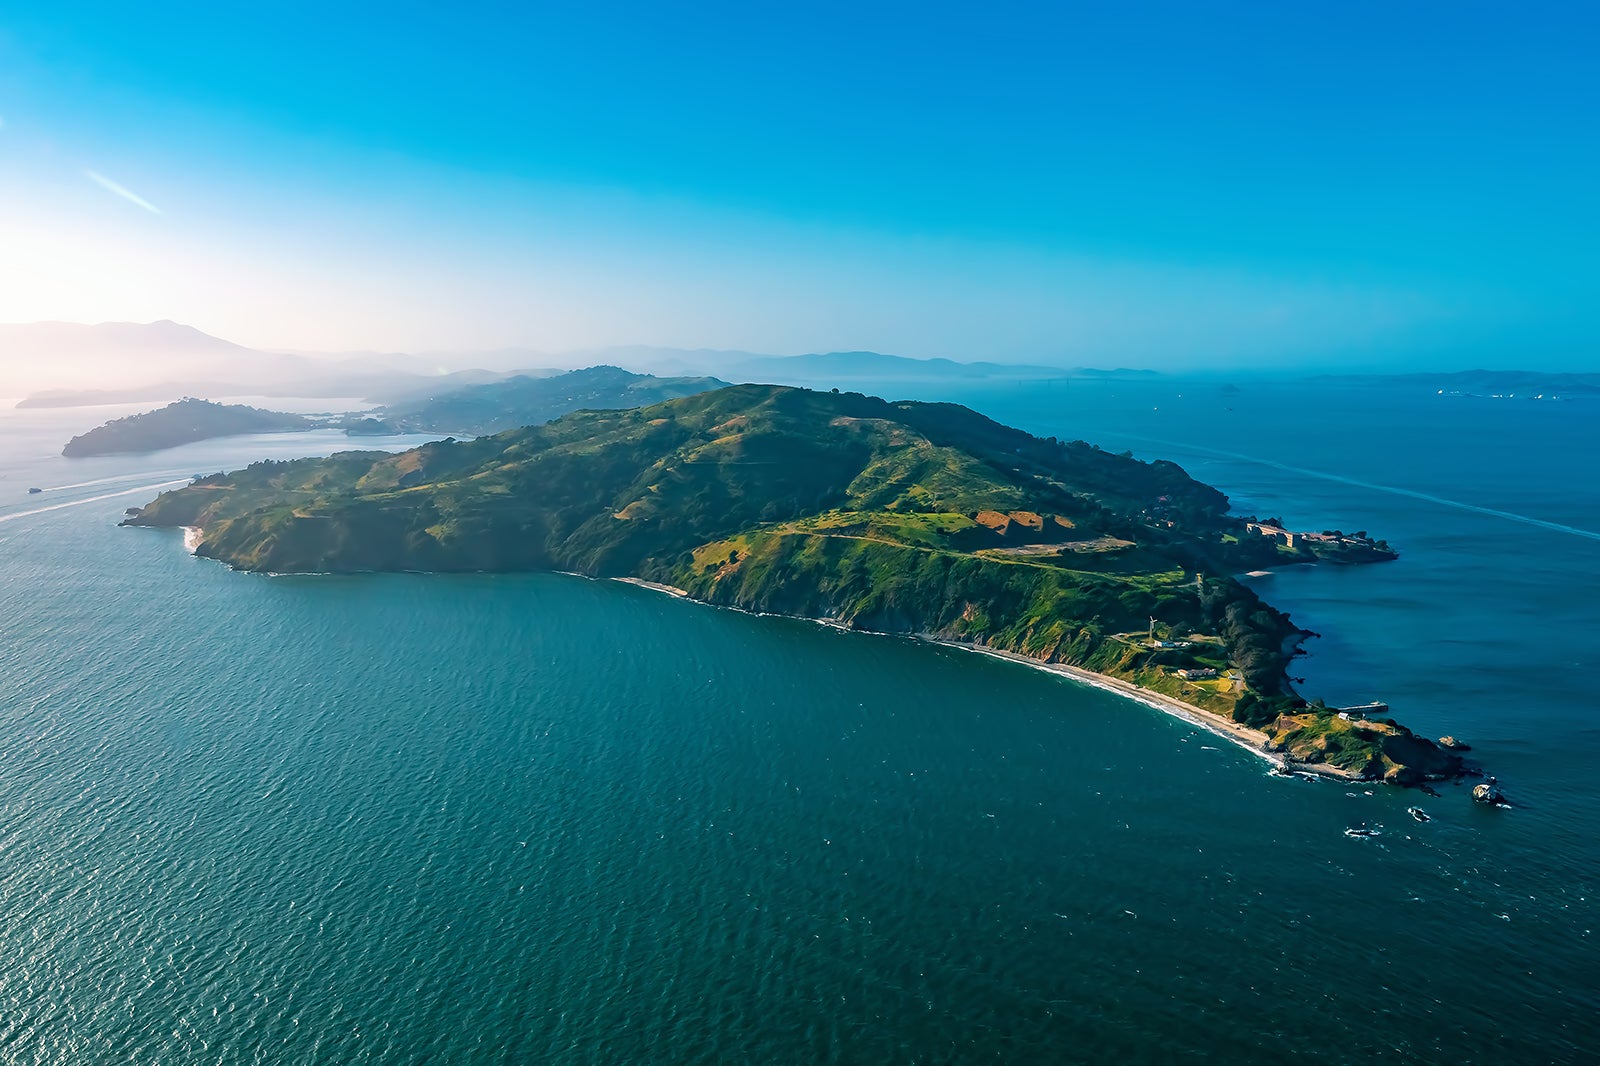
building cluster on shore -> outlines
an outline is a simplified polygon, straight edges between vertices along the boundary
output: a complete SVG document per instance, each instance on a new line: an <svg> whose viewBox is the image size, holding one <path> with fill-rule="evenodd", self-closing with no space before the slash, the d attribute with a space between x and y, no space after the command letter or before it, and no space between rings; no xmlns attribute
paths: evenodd
<svg viewBox="0 0 1600 1066"><path fill-rule="evenodd" d="M1296 532L1272 523L1245 522L1245 531L1275 540L1285 547L1296 550L1314 545L1372 548L1377 546L1377 542L1362 533L1348 535L1334 529L1321 532Z"/></svg>

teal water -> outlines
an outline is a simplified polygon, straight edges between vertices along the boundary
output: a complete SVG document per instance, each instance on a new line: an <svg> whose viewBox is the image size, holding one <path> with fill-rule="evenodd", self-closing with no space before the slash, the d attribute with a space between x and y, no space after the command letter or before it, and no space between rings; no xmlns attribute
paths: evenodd
<svg viewBox="0 0 1600 1066"><path fill-rule="evenodd" d="M1148 709L1037 671L948 649L705 608L623 585L558 576L271 578L238 574L188 556L176 536L114 525L165 478L339 446L328 435L210 442L157 456L70 462L52 457L83 412L0 412L0 475L0 1063L239 1062L1159 1061L1227 1055L1239 1061L1590 1061L1600 1043L1594 938L1597 853L1595 655L1596 487L1580 475L1597 433L1580 411L1429 407L1422 396L1239 393L1220 427L1208 397L1163 386L968 394L978 408L1029 429L1174 457L1251 509L1388 536L1405 554L1387 567L1290 570L1261 580L1263 593L1323 635L1300 665L1310 692L1388 698L1411 725L1465 736L1511 789L1516 810L1482 811L1449 786L1420 825L1404 814L1418 795L1268 777L1261 759ZM1453 505L1484 507L1581 530L1573 534ZM1342 835L1362 823L1384 827L1371 841Z"/></svg>

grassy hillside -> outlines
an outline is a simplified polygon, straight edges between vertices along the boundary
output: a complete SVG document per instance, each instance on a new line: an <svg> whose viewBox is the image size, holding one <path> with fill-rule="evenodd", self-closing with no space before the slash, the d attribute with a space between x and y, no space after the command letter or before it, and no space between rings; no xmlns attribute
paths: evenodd
<svg viewBox="0 0 1600 1066"><path fill-rule="evenodd" d="M199 553L244 569L281 572L552 569L668 582L707 602L813 617L876 631L932 634L1111 673L1262 727L1303 708L1286 684L1285 668L1296 628L1228 575L1272 561L1281 550L1262 537L1242 537L1224 496L1167 462L1144 463L1081 443L1036 438L959 407L769 386L735 386L635 410L578 412L553 422L465 442L444 441L398 455L355 452L320 460L260 464L161 496L133 524L202 527ZM1148 640L1152 617L1164 647ZM1185 680L1177 670L1216 671Z"/></svg>

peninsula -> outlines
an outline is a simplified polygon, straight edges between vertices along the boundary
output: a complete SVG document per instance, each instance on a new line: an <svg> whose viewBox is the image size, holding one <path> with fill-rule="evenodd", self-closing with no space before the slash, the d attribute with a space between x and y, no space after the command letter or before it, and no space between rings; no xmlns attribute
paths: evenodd
<svg viewBox="0 0 1600 1066"><path fill-rule="evenodd" d="M654 583L705 602L833 622L854 629L916 635L1077 671L1129 686L1273 751L1335 773L1414 784L1459 773L1461 759L1385 718L1365 719L1303 700L1290 685L1286 669L1303 632L1230 574L1308 558L1298 548L1246 529L1223 495L1167 461L1143 462L1078 441L1037 438L954 404L886 401L858 394L743 384L634 410L588 411L466 442L443 440L404 453L350 452L323 459L260 463L161 495L126 524L197 529L197 554L252 572L560 571Z"/></svg>

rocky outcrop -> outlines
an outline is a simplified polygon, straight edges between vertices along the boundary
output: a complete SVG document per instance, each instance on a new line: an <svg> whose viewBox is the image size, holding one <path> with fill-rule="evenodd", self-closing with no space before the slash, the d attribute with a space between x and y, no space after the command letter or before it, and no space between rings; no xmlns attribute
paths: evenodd
<svg viewBox="0 0 1600 1066"><path fill-rule="evenodd" d="M1384 775L1385 780L1404 785L1418 785L1424 781L1453 779L1462 773L1462 759L1458 755L1442 750L1426 739L1415 735L1402 727L1382 739L1381 750L1386 764L1390 764Z"/></svg>
<svg viewBox="0 0 1600 1066"><path fill-rule="evenodd" d="M1283 714L1265 727L1272 750L1281 751L1299 762L1310 764L1325 763L1355 777L1407 787L1417 787L1430 780L1449 780L1459 777L1464 771L1462 759L1388 719L1358 720L1307 710L1297 714Z"/></svg>
<svg viewBox="0 0 1600 1066"><path fill-rule="evenodd" d="M1495 806L1506 805L1507 801L1494 778L1490 778L1486 781L1475 786L1472 790L1472 796L1475 801L1488 805Z"/></svg>
<svg viewBox="0 0 1600 1066"><path fill-rule="evenodd" d="M1472 747L1468 744L1460 741L1452 736L1448 735L1439 738L1438 743L1439 746L1450 751L1470 751Z"/></svg>

